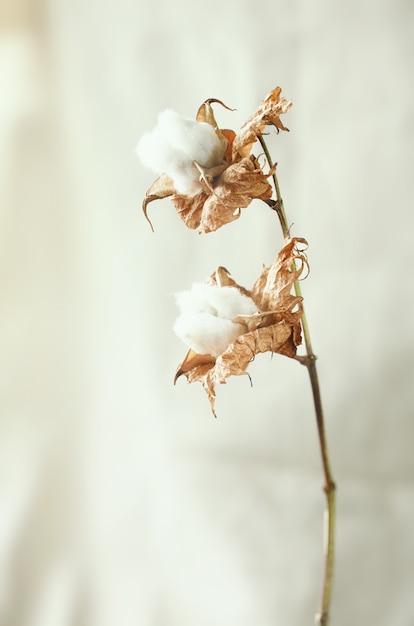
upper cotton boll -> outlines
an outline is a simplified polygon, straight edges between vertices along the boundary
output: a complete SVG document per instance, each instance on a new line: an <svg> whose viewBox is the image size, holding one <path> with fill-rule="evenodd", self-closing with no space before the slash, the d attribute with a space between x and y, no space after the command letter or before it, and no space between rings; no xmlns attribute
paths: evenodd
<svg viewBox="0 0 414 626"><path fill-rule="evenodd" d="M167 110L159 115L158 122L158 128L161 134L170 145L187 154L192 161L194 160L202 166L208 168L214 166L222 161L226 147L219 138L215 130L210 124L203 122L198 122L183 117L172 110Z"/></svg>
<svg viewBox="0 0 414 626"><path fill-rule="evenodd" d="M174 330L178 337L189 347L200 354L209 354L217 356L224 352L230 344L240 335L245 332L245 326L231 321L238 315L250 315L257 312L257 307L253 301L235 288L230 286L220 287L216 285L200 284L194 284L191 290L176 294L176 301L181 313L174 325Z"/></svg>
<svg viewBox="0 0 414 626"><path fill-rule="evenodd" d="M136 151L142 163L156 174L166 173L173 180L174 186L178 193L189 194L197 193L202 189L199 180L200 175L192 161L184 151L170 144L164 137L154 130L143 135L137 147Z"/></svg>
<svg viewBox="0 0 414 626"><path fill-rule="evenodd" d="M220 139L211 125L203 122L197 122L183 117L171 110L167 110L159 114L157 126L150 132L144 134L137 146L136 152L143 165L147 167L159 175L165 172L173 181L177 193L194 195L203 189L199 180L200 174L193 162L195 161L203 167L208 168L221 164L223 161L226 148L226 142Z"/></svg>

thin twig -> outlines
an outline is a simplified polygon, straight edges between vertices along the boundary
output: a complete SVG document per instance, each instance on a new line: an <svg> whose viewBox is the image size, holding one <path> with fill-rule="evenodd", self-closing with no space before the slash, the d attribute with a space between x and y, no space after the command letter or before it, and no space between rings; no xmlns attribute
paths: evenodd
<svg viewBox="0 0 414 626"><path fill-rule="evenodd" d="M322 403L315 355L312 348L309 327L304 309L301 321L306 353L306 357L298 357L299 361L307 367L310 380L313 397L325 483L323 488L326 496L325 525L324 532L324 568L322 590L319 611L316 615L315 622L320 626L327 626L329 619L329 614L332 586L335 545L335 484L330 466ZM289 226L287 220L276 172L269 151L262 135L258 135L258 138L266 156L269 167L274 170L272 176L276 194L276 202L273 207L277 213L284 237L289 237ZM296 296L301 296L301 289L298 279L294 284Z"/></svg>

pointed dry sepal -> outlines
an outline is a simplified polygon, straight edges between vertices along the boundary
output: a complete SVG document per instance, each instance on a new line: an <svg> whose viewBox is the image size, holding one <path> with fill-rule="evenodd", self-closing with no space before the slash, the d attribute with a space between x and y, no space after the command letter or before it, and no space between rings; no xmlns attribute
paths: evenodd
<svg viewBox="0 0 414 626"><path fill-rule="evenodd" d="M246 374L249 363L260 353L269 352L281 354L292 358L296 356L297 348L301 342L301 322L302 309L301 298L291 294L293 284L308 267L307 259L299 246L306 246L306 241L301 238L292 238L287 240L272 265L263 269L262 273L250 291L239 285L232 279L224 268L218 268L211 278L211 282L219 286L234 287L254 301L258 308L258 312L250 315L238 315L233 318L233 323L241 325L245 330L217 357L207 354L199 354L193 350L189 351L177 370L175 381L184 374L189 382L201 382L208 396L213 413L215 414L215 387L226 382L228 377Z"/></svg>
<svg viewBox="0 0 414 626"><path fill-rule="evenodd" d="M143 200L142 207L145 217L150 225L151 229L154 230L151 222L148 216L147 209L148 204L153 201L174 195L176 193L174 187L173 182L167 175L163 174L157 178L147 191Z"/></svg>
<svg viewBox="0 0 414 626"><path fill-rule="evenodd" d="M218 103L224 108L230 111L234 111L235 110L229 107L220 100L215 98L210 98L205 101L202 104L199 108L196 117L196 122L206 122L213 126L217 131L219 128L215 118L213 110L211 105L214 103Z"/></svg>

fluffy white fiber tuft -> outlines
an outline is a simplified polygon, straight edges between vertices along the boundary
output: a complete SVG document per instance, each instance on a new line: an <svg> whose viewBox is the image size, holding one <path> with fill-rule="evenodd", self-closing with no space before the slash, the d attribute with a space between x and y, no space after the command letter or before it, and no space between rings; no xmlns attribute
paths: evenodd
<svg viewBox="0 0 414 626"><path fill-rule="evenodd" d="M232 321L237 315L249 315L257 312L257 306L250 298L240 293L236 288L228 286L222 287L215 285L195 283L190 290L176 294L176 300L181 312L174 325L174 331L185 344L200 354L209 354L217 356L224 352L230 343L246 330L243 326Z"/></svg>
<svg viewBox="0 0 414 626"><path fill-rule="evenodd" d="M226 148L225 142L221 141L211 125L203 122L197 122L183 117L169 109L159 114L157 126L150 132L144 134L138 144L136 152L143 165L149 168L157 175L164 173L171 178L178 193L195 195L203 189L199 181L200 175L193 162L195 161L205 168L210 168L223 162L224 155Z"/></svg>

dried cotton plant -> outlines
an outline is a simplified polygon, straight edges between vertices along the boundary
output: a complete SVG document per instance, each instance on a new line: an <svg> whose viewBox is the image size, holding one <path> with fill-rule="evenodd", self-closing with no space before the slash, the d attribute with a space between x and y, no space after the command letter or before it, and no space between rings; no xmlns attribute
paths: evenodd
<svg viewBox="0 0 414 626"><path fill-rule="evenodd" d="M143 203L144 213L152 228L147 212L149 203L169 196L185 226L203 233L212 232L239 218L242 211L255 199L262 200L277 214L284 238L284 242L273 263L262 272L250 289L240 286L224 267L217 267L207 282L194 284L190 290L175 294L180 313L173 330L189 349L175 375L175 382L182 374L190 382L201 382L215 416L215 387L226 382L230 376L246 375L249 364L257 354L264 352L276 353L295 359L307 368L312 389L324 476L324 489L326 497L324 559L324 572L319 610L314 621L321 626L328 625L333 573L335 517L335 487L329 461L323 412L315 356L312 347L299 281L309 269L305 252L307 245L305 238L291 237L274 165L263 136L266 126L273 126L278 130L288 130L279 118L292 107L291 102L281 97L281 87L275 87L236 134L233 130L219 129L211 106L218 103L228 109L219 99L208 99L199 107L195 120L189 120L170 110L160 113L156 128L142 137L136 150L142 163L158 176L146 193ZM257 141L265 157L257 157L251 152ZM305 355L297 355L297 348L304 341Z"/></svg>

